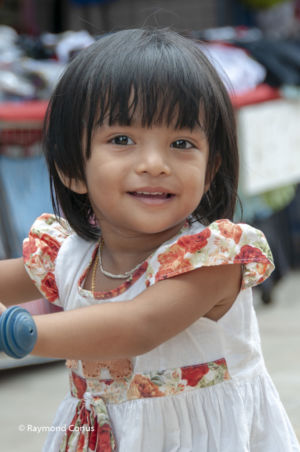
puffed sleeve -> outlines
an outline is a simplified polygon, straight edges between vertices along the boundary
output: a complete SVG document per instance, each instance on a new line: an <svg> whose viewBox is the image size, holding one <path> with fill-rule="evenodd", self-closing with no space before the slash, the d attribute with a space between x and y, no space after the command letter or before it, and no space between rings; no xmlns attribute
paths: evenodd
<svg viewBox="0 0 300 452"><path fill-rule="evenodd" d="M243 275L241 288L244 289L257 285L264 281L272 272L274 268L272 255L266 239L262 232L246 224L235 224L228 220L217 220L205 228L201 227L198 233L194 226L178 237L172 242L168 242L157 250L149 263L147 271L147 286L151 285L158 281L182 274L204 266L211 266L231 264L242 264Z"/></svg>
<svg viewBox="0 0 300 452"><path fill-rule="evenodd" d="M25 268L30 277L33 281L40 292L48 301L57 305L61 306L59 295L55 279L55 268L57 256L61 246L65 239L71 234L71 230L67 222L63 219L57 219L53 214L44 214L36 219L30 230L29 235L23 242L23 255Z"/></svg>

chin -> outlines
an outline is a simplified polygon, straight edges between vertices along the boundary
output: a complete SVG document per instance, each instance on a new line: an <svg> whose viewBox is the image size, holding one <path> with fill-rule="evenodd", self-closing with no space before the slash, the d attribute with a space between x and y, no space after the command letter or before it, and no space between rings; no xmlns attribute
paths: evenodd
<svg viewBox="0 0 300 452"><path fill-rule="evenodd" d="M139 230L143 233L148 234L160 234L177 227L179 228L184 224L185 220L181 220L170 223L165 223L156 222L154 218L153 220Z"/></svg>

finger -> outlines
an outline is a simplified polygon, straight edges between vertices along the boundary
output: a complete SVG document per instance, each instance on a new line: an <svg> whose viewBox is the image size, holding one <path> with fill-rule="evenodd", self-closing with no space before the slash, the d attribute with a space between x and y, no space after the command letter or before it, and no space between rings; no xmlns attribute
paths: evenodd
<svg viewBox="0 0 300 452"><path fill-rule="evenodd" d="M5 305L0 302L0 314L1 314L7 309Z"/></svg>

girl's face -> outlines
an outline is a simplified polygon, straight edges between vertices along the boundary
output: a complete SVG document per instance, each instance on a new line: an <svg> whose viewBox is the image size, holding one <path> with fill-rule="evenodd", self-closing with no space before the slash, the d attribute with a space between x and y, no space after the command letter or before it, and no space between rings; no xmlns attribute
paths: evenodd
<svg viewBox="0 0 300 452"><path fill-rule="evenodd" d="M189 214L195 210L209 186L206 180L206 171L209 151L207 139L201 128L189 129L176 129L162 125L147 128L135 123L130 126L124 126L116 125L110 126L106 124L96 129L92 137L91 156L86 163L86 174L87 186L83 182L73 181L71 188L78 193L84 193L88 192L91 203L102 231L114 229L118 233L129 236L163 233L169 230L175 232L181 228Z"/></svg>

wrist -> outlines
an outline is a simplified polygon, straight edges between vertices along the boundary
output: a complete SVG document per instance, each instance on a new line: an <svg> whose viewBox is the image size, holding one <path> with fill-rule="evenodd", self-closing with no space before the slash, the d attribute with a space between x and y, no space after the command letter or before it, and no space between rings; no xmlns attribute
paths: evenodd
<svg viewBox="0 0 300 452"><path fill-rule="evenodd" d="M22 358L32 351L37 338L37 331L35 323L30 313L20 306L12 306L4 311L0 317L0 350L7 354L7 355L16 359Z"/></svg>

